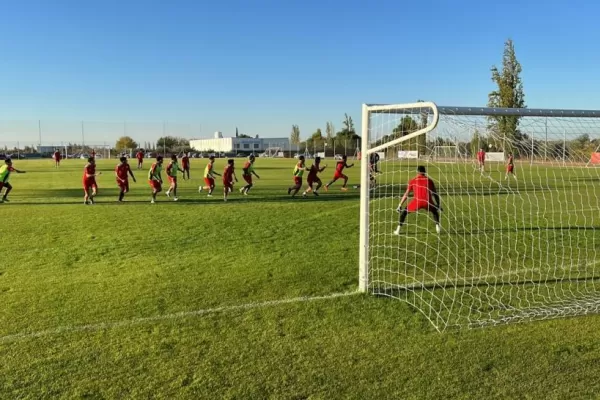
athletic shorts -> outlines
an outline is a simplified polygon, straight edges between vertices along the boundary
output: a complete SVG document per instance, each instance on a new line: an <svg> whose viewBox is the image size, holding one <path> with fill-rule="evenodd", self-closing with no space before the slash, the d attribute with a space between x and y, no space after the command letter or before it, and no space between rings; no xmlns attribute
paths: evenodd
<svg viewBox="0 0 600 400"><path fill-rule="evenodd" d="M204 180L205 184L210 187L216 186L213 178L211 178L205 177Z"/></svg>
<svg viewBox="0 0 600 400"><path fill-rule="evenodd" d="M419 200L413 200L408 204L407 211L410 212L416 212L420 210L426 210L430 211L438 208L433 204L427 201Z"/></svg>
<svg viewBox="0 0 600 400"><path fill-rule="evenodd" d="M302 177L296 176L294 176L294 181L295 185L302 185Z"/></svg>
<svg viewBox="0 0 600 400"><path fill-rule="evenodd" d="M83 184L84 191L86 191L86 193L89 189L93 189L97 191L98 187L95 179L87 179L82 182Z"/></svg>
<svg viewBox="0 0 600 400"><path fill-rule="evenodd" d="M162 191L162 187L161 183L157 180L148 180L149 184L153 189L154 191L158 192Z"/></svg>
<svg viewBox="0 0 600 400"><path fill-rule="evenodd" d="M189 172L190 170L190 166L188 165L183 165L182 167L184 171L185 171Z"/></svg>
<svg viewBox="0 0 600 400"><path fill-rule="evenodd" d="M347 179L347 176L342 173L338 172L335 172L334 176L334 180L337 180L341 178L346 179Z"/></svg>
<svg viewBox="0 0 600 400"><path fill-rule="evenodd" d="M507 165L507 168L506 169L507 173L513 173L514 171L514 165Z"/></svg>
<svg viewBox="0 0 600 400"><path fill-rule="evenodd" d="M5 183L4 182L0 182L0 190L2 190L5 185Z"/></svg>
<svg viewBox="0 0 600 400"><path fill-rule="evenodd" d="M223 184L223 186L226 188L233 189L233 182L229 181L225 181L224 179Z"/></svg>
<svg viewBox="0 0 600 400"><path fill-rule="evenodd" d="M307 178L307 183L309 187L312 187L314 183L319 183L320 181L321 180L317 177L313 178L308 177L310 178Z"/></svg>
<svg viewBox="0 0 600 400"><path fill-rule="evenodd" d="M243 179L249 184L252 185L253 181L252 179L252 175L243 175Z"/></svg>
<svg viewBox="0 0 600 400"><path fill-rule="evenodd" d="M129 191L129 182L127 178L124 182L118 179L117 178L117 183L119 187L122 191L127 192Z"/></svg>
<svg viewBox="0 0 600 400"><path fill-rule="evenodd" d="M168 179L171 184L177 184L177 177L168 176Z"/></svg>

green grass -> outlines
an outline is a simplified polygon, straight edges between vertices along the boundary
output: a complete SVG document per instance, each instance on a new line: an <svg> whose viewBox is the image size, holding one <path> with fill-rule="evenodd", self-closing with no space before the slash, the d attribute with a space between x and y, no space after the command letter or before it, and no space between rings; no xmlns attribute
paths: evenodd
<svg viewBox="0 0 600 400"><path fill-rule="evenodd" d="M0 204L3 246L0 268L0 398L272 398L276 399L387 398L592 398L600 396L597 372L600 365L599 316L589 316L471 330L436 331L422 313L401 301L361 294L248 308L235 306L308 296L322 296L355 291L358 283L358 192L342 193L336 188L318 198L291 199L284 193L291 180L292 160L257 160L256 168L261 178L247 199L234 192L229 203L197 194L202 160L192 163L193 182L181 182L179 203L169 202L163 194L158 204L151 205L145 170L139 173L125 204L117 204L112 161L101 161L100 195L96 206L84 206L80 186L83 162L69 159L58 172L53 169L50 161L17 162L15 166L30 173L11 177L14 188L10 204ZM470 211L484 197L500 207L511 196L546 196L546 207L559 208L566 191L560 189L560 178L542 193L520 188L512 194L464 194L484 186L471 177L454 196L445 196L445 221L459 222L461 206ZM488 237L506 240L505 247L515 250L500 260L514 260L524 239L539 239L538 250L551 233L510 238L515 233L488 226L507 217L477 215ZM416 240L435 240L429 220L418 216L409 227L411 233L387 243L402 250ZM554 213L546 226L577 227L598 225L592 211L584 219ZM571 229L569 249L596 239L595 230ZM461 178L431 170L447 193ZM505 225L532 226L543 220L521 221L530 211L524 208ZM391 201L389 219L380 230L387 235L396 218ZM533 253L532 265L544 265L543 250ZM448 250L465 235L448 234ZM461 255L436 268L454 265L470 256ZM588 195L588 209L597 206L595 195ZM348 170L352 182L357 182L358 168ZM477 249L484 258L495 252L483 249ZM590 255L579 253L577 261Z"/></svg>

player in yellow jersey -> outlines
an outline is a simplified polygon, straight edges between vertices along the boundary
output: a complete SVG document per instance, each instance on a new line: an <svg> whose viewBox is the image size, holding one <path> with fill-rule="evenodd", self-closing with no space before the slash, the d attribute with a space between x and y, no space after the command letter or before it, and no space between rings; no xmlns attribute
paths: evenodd
<svg viewBox="0 0 600 400"><path fill-rule="evenodd" d="M302 186L303 174L306 171L310 171L310 169L305 166L305 156L301 155L298 162L295 167L293 173L294 182L294 186L288 188L288 195L291 194L293 198L298 192Z"/></svg>
<svg viewBox="0 0 600 400"><path fill-rule="evenodd" d="M209 158L209 162L205 168L204 174L204 178L205 186L199 186L199 192L202 192L204 190L208 190L208 197L211 197L214 189L215 185L214 175L222 176L214 171L214 164L215 158L213 154Z"/></svg>
<svg viewBox="0 0 600 400"><path fill-rule="evenodd" d="M0 200L0 203L8 202L8 195L11 191L12 187L9 181L10 174L13 172L18 173L25 173L25 171L15 169L12 165L12 159L6 159L4 165L0 166L0 193L4 187L6 190L3 196Z"/></svg>

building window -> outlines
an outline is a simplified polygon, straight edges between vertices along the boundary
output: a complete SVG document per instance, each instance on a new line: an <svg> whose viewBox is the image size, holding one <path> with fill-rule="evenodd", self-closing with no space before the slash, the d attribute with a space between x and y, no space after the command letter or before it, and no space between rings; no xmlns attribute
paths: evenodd
<svg viewBox="0 0 600 400"><path fill-rule="evenodd" d="M240 147L239 143L236 143L235 146L236 149L239 149Z"/></svg>
<svg viewBox="0 0 600 400"><path fill-rule="evenodd" d="M259 144L258 143L254 143L254 149L259 149Z"/></svg>
<svg viewBox="0 0 600 400"><path fill-rule="evenodd" d="M249 149L249 147L250 147L248 143L244 143L243 146L244 149Z"/></svg>

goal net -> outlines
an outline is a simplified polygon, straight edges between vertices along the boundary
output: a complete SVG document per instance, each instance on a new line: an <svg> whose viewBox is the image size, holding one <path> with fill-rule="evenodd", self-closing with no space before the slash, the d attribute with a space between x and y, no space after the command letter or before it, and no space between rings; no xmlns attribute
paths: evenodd
<svg viewBox="0 0 600 400"><path fill-rule="evenodd" d="M584 314L600 311L600 169L584 168L600 143L600 111L590 111L440 107L432 103L421 102L412 104L363 106L361 170L360 290L402 300L417 308L440 331L453 327L476 327ZM435 199L425 189L424 201L413 203L415 190L398 213L397 208L410 180L417 176L417 166L423 166L436 187L441 202L439 235L436 231L434 207ZM507 162L496 162L482 170L472 167L480 148L505 155ZM368 161L370 154L383 151L388 156L380 161L376 188L368 190ZM391 157L399 151L413 150L428 155L417 160ZM443 162L436 155L448 155L454 152L467 155L451 163ZM400 216L405 214L403 224L399 228Z"/></svg>
<svg viewBox="0 0 600 400"><path fill-rule="evenodd" d="M436 162L441 162L439 163L447 162L445 163L452 162L457 162L459 157L459 151L457 145L450 146L434 146L433 151L434 158Z"/></svg>
<svg viewBox="0 0 600 400"><path fill-rule="evenodd" d="M261 157L271 157L271 158L280 156L281 151L282 153L282 148L280 147L269 147L265 149L263 153L260 154Z"/></svg>

